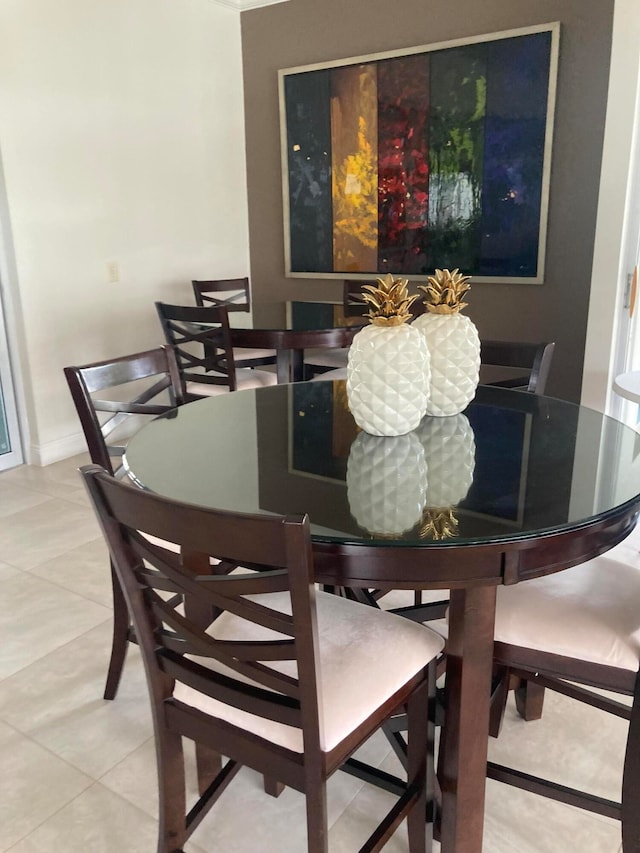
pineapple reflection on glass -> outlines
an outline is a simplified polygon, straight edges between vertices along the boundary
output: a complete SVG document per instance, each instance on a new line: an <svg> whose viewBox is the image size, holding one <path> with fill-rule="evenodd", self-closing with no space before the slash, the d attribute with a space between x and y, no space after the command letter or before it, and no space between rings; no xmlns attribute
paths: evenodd
<svg viewBox="0 0 640 853"><path fill-rule="evenodd" d="M475 463L475 439L473 429L464 413L447 417L425 417L416 432L423 448L429 473L421 535L436 540L455 537L458 533L458 520L454 512L455 507L465 499L473 482Z"/></svg>
<svg viewBox="0 0 640 853"><path fill-rule="evenodd" d="M371 534L387 538L398 537L421 522L425 506L427 486L427 468L423 446L415 432L393 437L374 436L361 431L351 446L347 466L346 480L348 501L351 513L359 526Z"/></svg>

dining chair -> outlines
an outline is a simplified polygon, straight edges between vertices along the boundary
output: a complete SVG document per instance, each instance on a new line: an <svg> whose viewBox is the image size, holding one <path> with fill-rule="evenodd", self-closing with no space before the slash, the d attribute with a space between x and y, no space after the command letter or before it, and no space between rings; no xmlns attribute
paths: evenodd
<svg viewBox="0 0 640 853"><path fill-rule="evenodd" d="M624 853L640 852L640 680L638 674L640 659L640 555L637 532L611 551L560 573L498 589L495 631L494 660L498 676L492 700L492 735L498 736L510 687L515 690L518 713L527 720L541 716L544 690L550 689L627 720L629 724L622 776L622 795L619 803L511 768L489 762L488 777L566 804L621 821ZM589 687L632 697L631 706ZM601 736L594 730L593 738ZM582 745L588 751L588 741Z"/></svg>
<svg viewBox="0 0 640 853"><path fill-rule="evenodd" d="M249 281L248 277L211 280L192 280L192 284L196 305L203 307L214 307L221 306L226 307L229 312L250 312L251 306L251 297ZM233 347L234 357L237 367L252 367L275 363L277 355L275 349L239 347Z"/></svg>
<svg viewBox="0 0 640 853"><path fill-rule="evenodd" d="M343 312L346 317L362 317L368 313L369 307L362 297L362 289L363 285L370 285L375 286L375 281L344 280L343 285Z"/></svg>
<svg viewBox="0 0 640 853"><path fill-rule="evenodd" d="M555 347L555 342L532 342L487 340L483 339L481 343L481 356L480 383L523 390L540 395L544 394Z"/></svg>
<svg viewBox="0 0 640 853"><path fill-rule="evenodd" d="M126 440L144 418L154 417L184 403L183 388L174 351L170 346L163 347L86 365L65 367L64 372L80 421L92 461L118 477L125 477L125 472L120 461L124 452ZM113 631L111 652L104 694L105 699L115 699L121 677L129 641L134 639L126 603L112 563ZM113 443L115 435L119 435L118 443Z"/></svg>
<svg viewBox="0 0 640 853"><path fill-rule="evenodd" d="M195 298L196 304L202 307L216 307L222 305L230 312L235 311L249 312L251 308L251 299L249 281L248 277L238 277L238 278L207 280L192 280L192 286Z"/></svg>
<svg viewBox="0 0 640 853"><path fill-rule="evenodd" d="M349 347L342 347L337 349L314 349L305 353L305 364L306 378L315 379L325 374L331 374L329 378L343 378L334 371L345 370L347 366ZM344 317L350 323L362 317L364 322L368 322L364 318L368 310L368 306L362 298L362 286L368 284L375 285L375 281L345 280L343 284L343 302L342 309Z"/></svg>
<svg viewBox="0 0 640 853"><path fill-rule="evenodd" d="M276 384L277 374L267 371L245 368L236 368L229 329L227 308L223 306L204 307L196 306L178 306L156 301L156 308L166 341L175 348L179 370L186 390L187 399L216 395L225 392Z"/></svg>
<svg viewBox="0 0 640 853"><path fill-rule="evenodd" d="M512 388L540 395L544 394L556 343L550 342L532 343L511 341L481 340L481 351L480 383ZM346 365L312 376L314 380L334 380L347 379Z"/></svg>
<svg viewBox="0 0 640 853"><path fill-rule="evenodd" d="M427 800L432 794L433 731L428 712L434 686L433 661L443 641L427 628L315 589L309 523L307 516L250 515L202 508L124 486L96 465L81 469L129 604L145 664L154 725L159 789L159 853L177 853L244 764L305 794L307 807L307 848L310 853L328 852L326 782L360 745L396 711L408 710L408 767L406 788L360 851L379 851L406 816L411 853L426 852L431 825L425 823ZM212 778L200 779L201 797L187 813L182 737L209 753ZM175 545L173 551L148 537L161 537ZM221 562L221 574L211 562L217 557Z"/></svg>

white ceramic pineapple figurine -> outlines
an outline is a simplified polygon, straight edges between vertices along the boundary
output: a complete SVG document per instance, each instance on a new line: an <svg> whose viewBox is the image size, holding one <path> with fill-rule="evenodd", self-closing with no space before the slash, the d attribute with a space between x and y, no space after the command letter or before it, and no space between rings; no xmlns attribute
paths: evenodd
<svg viewBox="0 0 640 853"><path fill-rule="evenodd" d="M468 276L464 276L456 269L452 271L437 269L435 276L428 277L428 285L419 287L426 295L425 304L427 311L415 320L413 326L424 335L430 355L431 373L427 411L428 415L447 416L460 413L474 397L479 379L480 353L480 343L476 327L468 317L459 312L468 304L461 299L470 288Z"/></svg>
<svg viewBox="0 0 640 853"><path fill-rule="evenodd" d="M403 435L415 429L427 410L427 400L430 377L428 348L425 339L407 320L411 319L410 306L418 296L408 296L407 279L394 279L391 274L377 280L378 286L363 285L363 297L370 307L368 315L372 323L355 335L349 351L347 371L347 392L350 410L357 424L368 433L381 436Z"/></svg>
<svg viewBox="0 0 640 853"><path fill-rule="evenodd" d="M386 537L398 536L420 523L425 505L425 497L427 486L427 469L423 447L415 432L393 437L376 436L361 432L351 446L347 466L346 482L348 499L351 513L359 526L371 534Z"/></svg>
<svg viewBox="0 0 640 853"><path fill-rule="evenodd" d="M423 448L429 473L425 512L421 535L436 540L455 536L458 532L458 521L454 509L466 496L473 482L475 463L475 441L473 429L464 413L445 418L435 417L425 417L416 432Z"/></svg>

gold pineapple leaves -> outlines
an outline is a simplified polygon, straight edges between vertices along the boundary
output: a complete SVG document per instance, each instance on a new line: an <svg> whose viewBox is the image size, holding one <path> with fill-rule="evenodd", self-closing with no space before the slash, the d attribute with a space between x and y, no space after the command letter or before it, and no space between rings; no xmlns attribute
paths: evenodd
<svg viewBox="0 0 640 853"><path fill-rule="evenodd" d="M429 538L435 541L440 541L446 539L453 538L458 535L458 520L454 513L453 508L442 508L438 509L429 509L424 512L420 529L420 538Z"/></svg>
<svg viewBox="0 0 640 853"><path fill-rule="evenodd" d="M411 319L412 315L409 309L413 302L418 298L418 294L410 296L408 292L408 279L396 279L389 273L383 278L377 278L378 287L371 285L364 285L362 289L362 297L370 307L368 315L373 325L386 326L393 326L400 325Z"/></svg>
<svg viewBox="0 0 640 853"><path fill-rule="evenodd" d="M449 314L457 313L469 304L461 300L463 296L470 288L470 276L462 275L457 268L452 271L445 269L436 269L435 276L428 276L428 285L418 285L419 289L426 293L425 305L430 313Z"/></svg>

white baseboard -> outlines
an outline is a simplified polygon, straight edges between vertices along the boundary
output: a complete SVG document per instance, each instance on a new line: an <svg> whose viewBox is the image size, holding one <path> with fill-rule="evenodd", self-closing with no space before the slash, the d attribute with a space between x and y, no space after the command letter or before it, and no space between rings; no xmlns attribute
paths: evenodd
<svg viewBox="0 0 640 853"><path fill-rule="evenodd" d="M28 448L28 463L37 466L45 466L68 458L88 450L84 436L81 432L76 434L41 445L30 444Z"/></svg>

